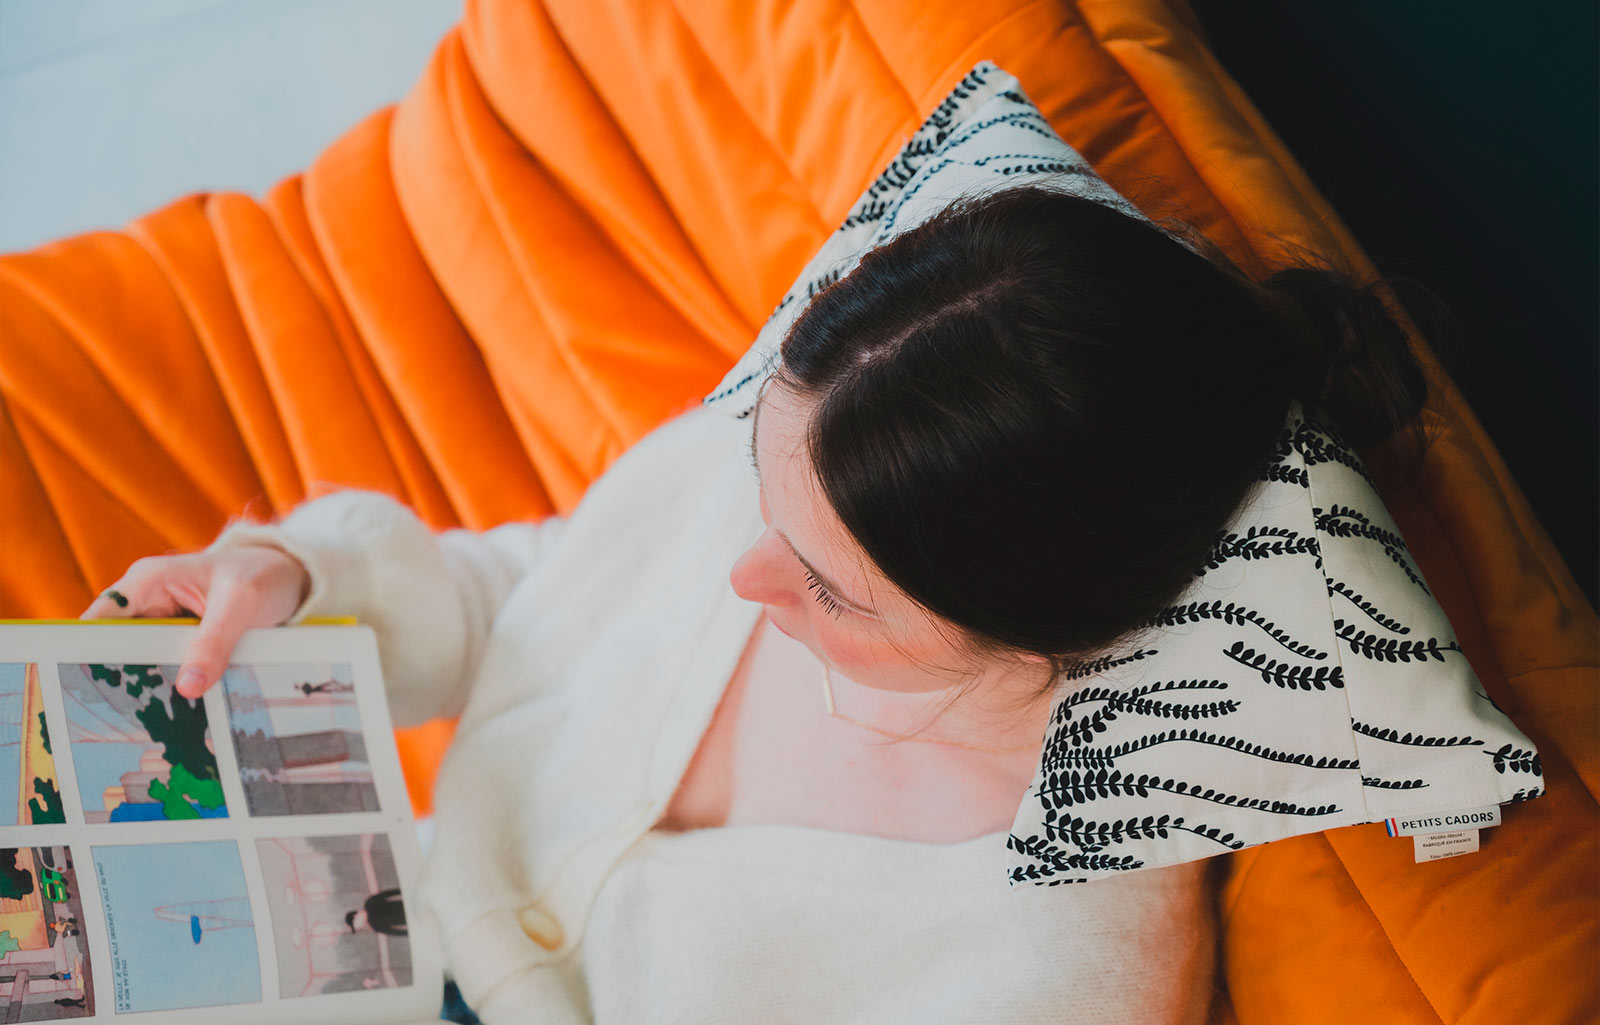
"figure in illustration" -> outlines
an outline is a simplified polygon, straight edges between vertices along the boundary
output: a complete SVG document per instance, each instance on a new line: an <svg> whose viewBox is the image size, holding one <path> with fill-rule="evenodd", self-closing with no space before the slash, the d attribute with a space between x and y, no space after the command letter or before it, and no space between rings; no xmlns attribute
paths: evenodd
<svg viewBox="0 0 1600 1025"><path fill-rule="evenodd" d="M356 701L350 665L232 665L221 679L248 809L255 816L376 811L379 806Z"/></svg>
<svg viewBox="0 0 1600 1025"><path fill-rule="evenodd" d="M227 810L203 702L182 697L172 686L178 666L119 664L63 664L58 666L67 714L67 729L86 820L90 823L227 817Z"/></svg>
<svg viewBox="0 0 1600 1025"><path fill-rule="evenodd" d="M308 696L321 693L353 693L354 686L331 679L317 683L303 682L296 688Z"/></svg>
<svg viewBox="0 0 1600 1025"><path fill-rule="evenodd" d="M368 897L360 909L350 911L345 916L345 921L351 932L356 932L363 928L388 935L405 936L407 931L404 909L398 888L390 888Z"/></svg>
<svg viewBox="0 0 1600 1025"><path fill-rule="evenodd" d="M279 965L280 995L287 998L326 993L412 985L412 964L404 900L387 834L348 835L262 839L256 841Z"/></svg>
<svg viewBox="0 0 1600 1025"><path fill-rule="evenodd" d="M0 1014L5 1022L34 1022L86 1017L94 1013L93 987L88 946L82 939L77 924L83 915L79 880L69 849L63 846L0 849Z"/></svg>

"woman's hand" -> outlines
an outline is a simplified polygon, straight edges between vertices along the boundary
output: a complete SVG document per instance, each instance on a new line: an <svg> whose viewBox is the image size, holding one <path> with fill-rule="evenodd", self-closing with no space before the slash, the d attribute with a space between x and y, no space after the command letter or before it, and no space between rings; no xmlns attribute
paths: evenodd
<svg viewBox="0 0 1600 1025"><path fill-rule="evenodd" d="M246 629L281 625L300 605L310 588L310 575L299 560L280 549L265 545L248 544L216 551L140 558L81 614L79 619L197 616L202 620L180 669L175 689L184 697L197 698L221 677L236 642Z"/></svg>

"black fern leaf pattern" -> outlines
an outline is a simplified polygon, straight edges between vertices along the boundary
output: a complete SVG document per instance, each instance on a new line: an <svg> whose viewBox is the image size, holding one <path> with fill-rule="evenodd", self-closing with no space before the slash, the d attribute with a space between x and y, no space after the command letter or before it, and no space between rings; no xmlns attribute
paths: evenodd
<svg viewBox="0 0 1600 1025"><path fill-rule="evenodd" d="M1073 853L1068 853L1034 835L1023 841L1010 833L1007 843L1007 847L1046 863L1047 867L1060 871L1066 870L1089 871L1129 871L1144 867L1145 863L1133 855L1113 855L1080 851Z"/></svg>
<svg viewBox="0 0 1600 1025"><path fill-rule="evenodd" d="M1522 803L1526 801L1531 800L1543 795L1545 791L1540 787L1534 787L1530 789L1520 789L1505 803L1509 804Z"/></svg>
<svg viewBox="0 0 1600 1025"><path fill-rule="evenodd" d="M1068 855L1068 860L1074 869L1093 871L1127 871L1144 867L1145 863L1131 854L1118 856L1103 853L1085 854Z"/></svg>
<svg viewBox="0 0 1600 1025"><path fill-rule="evenodd" d="M862 199L846 218L843 227L847 228L881 219L893 204L887 198L901 190L915 175L922 161L934 155L949 136L951 129L965 118L967 104L962 102L977 94L988 82L988 69L978 66L971 71L950 90L882 173L869 186Z"/></svg>
<svg viewBox="0 0 1600 1025"><path fill-rule="evenodd" d="M1362 786L1384 789L1408 790L1422 788L1430 785L1422 779L1386 780L1376 777L1362 776Z"/></svg>
<svg viewBox="0 0 1600 1025"><path fill-rule="evenodd" d="M1358 760L1275 749L1229 735L1188 728L1160 732L1101 749L1099 753L1111 760L1166 743L1184 742L1214 745L1268 760L1320 769L1359 769ZM1053 742L1047 746L1041 768L1046 771L1077 761L1070 750L1064 750Z"/></svg>
<svg viewBox="0 0 1600 1025"><path fill-rule="evenodd" d="M969 125L963 125L958 132L947 138L946 153L972 141L973 136L991 128L1002 125L1021 129L1040 136L1053 144L1057 143L1059 138L1042 114L1030 104L1027 108L977 120Z"/></svg>
<svg viewBox="0 0 1600 1025"><path fill-rule="evenodd" d="M1402 569L1409 580L1427 594L1432 595L1421 576L1413 567L1408 557L1409 550L1404 541L1398 534L1373 525L1367 517L1353 508L1335 503L1327 512L1313 505L1314 522L1317 529L1332 536L1351 538L1362 538L1378 542L1389 559Z"/></svg>
<svg viewBox="0 0 1600 1025"><path fill-rule="evenodd" d="M1380 740L1393 743L1427 747L1432 746L1444 747L1455 746L1484 746L1484 741L1469 736L1455 737L1433 737L1407 732L1402 735L1395 729L1372 726L1352 719L1351 721L1354 732Z"/></svg>
<svg viewBox="0 0 1600 1025"><path fill-rule="evenodd" d="M1288 483L1297 485L1308 490L1310 486L1309 474L1301 467L1279 462L1274 462L1267 465L1257 479L1263 481L1274 483Z"/></svg>
<svg viewBox="0 0 1600 1025"><path fill-rule="evenodd" d="M1308 417L1297 424L1292 434L1291 442L1308 467L1322 463L1334 462L1345 466L1358 473L1376 492L1377 486L1361 459L1349 445L1343 443L1342 437L1334 426Z"/></svg>
<svg viewBox="0 0 1600 1025"><path fill-rule="evenodd" d="M1316 525L1319 529L1336 536L1365 538L1377 541L1385 547L1409 553L1409 549L1405 541L1396 533L1374 525L1369 517L1352 507L1336 503L1330 506L1325 515L1319 507L1312 510L1318 517Z"/></svg>
<svg viewBox="0 0 1600 1025"><path fill-rule="evenodd" d="M1125 656L1108 655L1090 661L1077 663L1063 671L1059 680L1066 681L1100 675L1117 666L1138 661L1157 654L1157 649L1144 649ZM1058 725L1070 716L1070 709L1077 699L1076 695L1052 710L1051 725ZM1108 696L1116 692L1107 688L1096 688L1096 690L1104 690Z"/></svg>
<svg viewBox="0 0 1600 1025"><path fill-rule="evenodd" d="M1066 743L1074 746L1090 743L1096 733L1106 732L1108 724L1118 718L1118 707L1114 700L1084 718L1070 723L1063 728L1056 731L1052 738L1052 744Z"/></svg>
<svg viewBox="0 0 1600 1025"><path fill-rule="evenodd" d="M1344 685L1342 665L1308 666L1294 666L1276 660L1245 645L1244 641L1236 641L1223 652L1231 659L1259 673L1263 681L1281 688L1293 690L1325 690L1331 687L1343 690Z"/></svg>
<svg viewBox="0 0 1600 1025"><path fill-rule="evenodd" d="M1309 644L1297 641L1259 612L1235 602L1218 599L1208 602L1196 602L1168 607L1147 622L1146 626L1169 627L1190 621L1217 620L1234 625L1247 624L1256 626L1281 645L1295 654L1318 660L1327 660L1328 654Z"/></svg>
<svg viewBox="0 0 1600 1025"><path fill-rule="evenodd" d="M1052 870L1033 864L1025 864L1011 868L1008 878L1013 885L1027 881L1044 886L1052 886L1075 883L1083 883L1091 881L1088 877L1063 877L1051 875Z"/></svg>
<svg viewBox="0 0 1600 1025"><path fill-rule="evenodd" d="M1230 559L1237 558L1249 560L1304 553L1318 554L1315 539L1302 536L1289 527L1255 525L1250 527L1242 537L1234 532L1224 532L1208 553L1206 560L1194 574L1195 580L1203 577L1207 571L1215 569Z"/></svg>
<svg viewBox="0 0 1600 1025"><path fill-rule="evenodd" d="M1235 839L1233 833L1205 825L1185 826L1183 817L1170 815L1135 817L1107 822L1096 822L1069 815L1058 817L1054 809L1047 809L1045 815L1046 838L1074 843L1089 853L1102 850L1109 844L1134 839L1170 838L1169 830L1180 830L1204 837L1236 851L1247 845Z"/></svg>
<svg viewBox="0 0 1600 1025"><path fill-rule="evenodd" d="M1238 701L1227 699L1197 705L1179 704L1155 701L1145 698L1128 697L1114 699L1117 707L1135 713L1153 717L1187 719L1215 718L1233 713L1240 707Z"/></svg>
<svg viewBox="0 0 1600 1025"><path fill-rule="evenodd" d="M1238 796L1181 780L1169 779L1150 774L1128 775L1103 769L1089 772L1067 771L1050 773L1037 793L1042 798L1049 798L1048 807L1058 809L1102 798L1122 796L1148 797L1151 790L1162 791L1228 806L1260 810L1278 814L1317 816L1337 813L1343 810L1335 805L1302 806L1276 799Z"/></svg>
<svg viewBox="0 0 1600 1025"><path fill-rule="evenodd" d="M1537 752L1527 751L1508 743L1497 751L1490 753L1496 771L1503 774L1507 772L1528 772L1542 777L1542 770L1540 756Z"/></svg>
<svg viewBox="0 0 1600 1025"><path fill-rule="evenodd" d="M1157 649L1146 649L1122 656L1110 655L1073 665L1063 672L1062 679L1067 680L1083 678L1101 674L1114 667L1146 658L1158 653Z"/></svg>
<svg viewBox="0 0 1600 1025"><path fill-rule="evenodd" d="M1444 651L1454 651L1461 655L1462 650L1457 642L1442 643L1438 638L1407 641L1392 637L1382 637L1360 630L1354 624L1346 624L1342 619L1334 619L1335 636L1345 641L1353 653L1375 661L1398 662L1427 661L1431 658L1440 662L1446 661Z"/></svg>
<svg viewBox="0 0 1600 1025"><path fill-rule="evenodd" d="M968 162L975 167L983 167L995 161L1016 161L1055 164L1067 162L1058 154L1049 154L1013 152L985 154ZM1093 174L1092 169L1080 163L1072 162L1072 165L1084 173Z"/></svg>
<svg viewBox="0 0 1600 1025"><path fill-rule="evenodd" d="M1067 743L1075 747L1090 742L1096 733L1106 732L1109 723L1117 718L1119 712L1125 711L1153 717L1185 719L1213 718L1230 714L1238 709L1239 702L1227 699L1198 705L1178 704L1154 700L1144 696L1111 691L1103 698L1105 705L1082 719L1072 721L1052 735L1051 744ZM1065 704L1062 709L1073 707Z"/></svg>
<svg viewBox="0 0 1600 1025"><path fill-rule="evenodd" d="M1084 688L1060 700L1059 710L1070 715L1070 710L1075 706L1089 702L1115 699L1119 697L1136 698L1158 693L1182 690L1228 689L1228 682L1220 680L1207 678L1197 678L1168 681L1156 681L1123 690L1107 686L1094 686Z"/></svg>
<svg viewBox="0 0 1600 1025"><path fill-rule="evenodd" d="M1059 749L1047 746L1047 754L1042 762L1042 766L1046 771L1067 766L1094 767L1114 766L1117 754L1108 749L1097 749L1084 747L1069 749Z"/></svg>
<svg viewBox="0 0 1600 1025"><path fill-rule="evenodd" d="M1006 165L999 168L999 173L1003 176L1018 174L1033 174L1052 173L1086 175L1093 174L1092 170L1074 162L1064 161L1037 161L1027 163Z"/></svg>
<svg viewBox="0 0 1600 1025"><path fill-rule="evenodd" d="M1036 834L1023 841L1013 833L1008 835L1007 848L1037 859L1058 870L1069 870L1066 853L1047 844Z"/></svg>
<svg viewBox="0 0 1600 1025"><path fill-rule="evenodd" d="M1324 574L1324 579L1330 594L1338 594L1353 604L1372 620L1390 631L1404 635L1410 633L1410 628L1394 617L1388 616L1348 585Z"/></svg>
<svg viewBox="0 0 1600 1025"><path fill-rule="evenodd" d="M836 282L843 276L843 268L836 267L808 283L806 289L806 298L810 299Z"/></svg>

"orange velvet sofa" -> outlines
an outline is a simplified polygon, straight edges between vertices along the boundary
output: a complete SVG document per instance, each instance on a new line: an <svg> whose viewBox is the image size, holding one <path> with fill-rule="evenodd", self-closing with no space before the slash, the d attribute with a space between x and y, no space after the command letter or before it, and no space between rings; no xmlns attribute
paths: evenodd
<svg viewBox="0 0 1600 1025"><path fill-rule="evenodd" d="M368 118L260 199L229 192L187 196L128 224L0 259L0 617L73 616L137 557L203 547L233 515L270 518L327 489L356 486L395 494L438 529L567 512L620 451L716 384L851 202L961 73L986 57L1016 76L1056 130L1135 202L1169 201L1253 273L1265 274L1291 244L1368 265L1356 242L1215 58L1183 0L830 0L785 4L704 0L471 1L405 100ZM1416 479L1382 492L1485 688L1541 751L1548 793L1507 810L1474 855L1415 865L1410 844L1373 823L1298 837L1215 857L1222 941L1213 1023L1591 1023L1600 1019L1597 786L1600 782L1600 623L1483 430L1423 340L1414 341L1442 395L1428 414L1445 428ZM451 726L434 722L400 736L418 810Z"/></svg>

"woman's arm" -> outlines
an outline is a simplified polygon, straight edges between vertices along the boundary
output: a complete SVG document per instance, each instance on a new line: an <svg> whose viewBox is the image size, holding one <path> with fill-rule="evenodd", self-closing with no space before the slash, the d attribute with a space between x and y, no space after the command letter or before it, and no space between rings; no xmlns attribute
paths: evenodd
<svg viewBox="0 0 1600 1025"><path fill-rule="evenodd" d="M509 522L481 532L459 528L434 533L403 503L376 491L344 490L300 504L278 523L262 525L239 520L226 527L205 551L209 553L238 545L263 544L279 548L302 563L310 576L309 592L285 623L296 624L309 616L352 615L375 631L392 713L397 725L410 725L438 716L456 716L464 704L493 622L515 586L551 548L565 528L566 518L552 516L537 522Z"/></svg>

